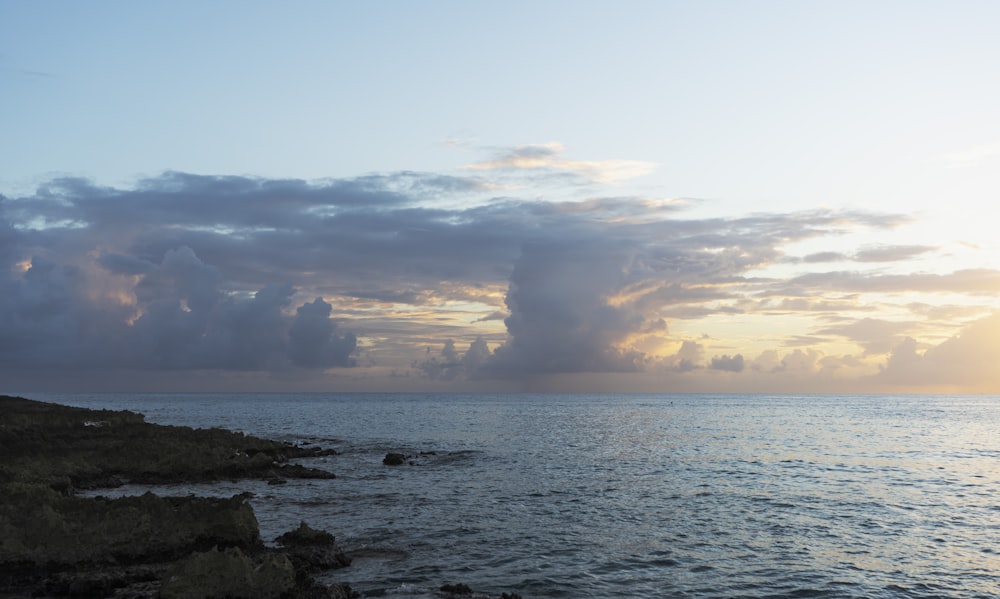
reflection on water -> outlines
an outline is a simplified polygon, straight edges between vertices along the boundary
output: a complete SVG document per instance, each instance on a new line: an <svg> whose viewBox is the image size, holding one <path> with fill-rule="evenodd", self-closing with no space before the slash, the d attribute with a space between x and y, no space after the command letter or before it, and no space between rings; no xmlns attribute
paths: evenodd
<svg viewBox="0 0 1000 599"><path fill-rule="evenodd" d="M355 552L355 564L333 575L370 595L425 596L444 582L461 582L493 593L514 590L527 597L805 597L984 597L1000 595L1000 400L995 397L830 396L652 396L188 395L156 396L47 397L76 405L129 408L145 413L149 421L200 426L224 426L264 436L336 446L343 454L308 463L337 472L337 480L295 481L276 487L254 482L222 485L221 494L250 490L266 541L304 521L335 533L344 547ZM380 462L386 451L436 452L416 465L388 469Z"/></svg>

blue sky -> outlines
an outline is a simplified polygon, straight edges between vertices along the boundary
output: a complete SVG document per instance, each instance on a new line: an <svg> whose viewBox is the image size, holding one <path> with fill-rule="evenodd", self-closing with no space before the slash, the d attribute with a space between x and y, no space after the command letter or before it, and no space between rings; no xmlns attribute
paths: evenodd
<svg viewBox="0 0 1000 599"><path fill-rule="evenodd" d="M0 325L0 351L66 322L76 331L90 330L96 306L116 301L125 327L104 343L136 356L136 343L151 350L150 361L129 362L114 352L86 372L109 369L123 382L168 369L233 376L232 384L284 386L306 378L311 388L592 388L593 381L617 389L993 389L1000 381L947 364L931 370L970 328L992 326L1000 252L994 229L1000 174L1000 44L994 30L1000 8L995 2L563 2L506 3L22 2L0 2L0 191L8 241L7 317ZM223 346L194 347L268 285L291 287L273 297L272 354L243 360L207 355ZM168 304L199 324L178 344L204 360L178 359L149 316ZM74 357L40 344L29 363L35 381L81 381ZM334 244L304 218L355 219L356 244ZM554 326L554 312L530 312L544 296L588 324L587 333ZM256 204L261 219L291 219L299 237L274 238L281 225L221 213L222 204L237 212ZM40 296L88 310L29 317ZM295 245L314 258L308 276L277 255ZM76 288L41 283L42 262L50 276L76 268ZM538 368L528 363L572 346L591 350ZM211 288L202 320L190 306L197 280ZM949 374L920 378L903 369L903 353L921 368ZM362 244L415 238L415 228L435 232L434 242ZM583 258L605 265L607 280L574 266ZM70 344L85 354L99 339L83 335ZM485 232L499 232L492 247L473 249ZM555 283L538 286L528 274L543 269ZM263 243L283 243L271 255L253 251ZM465 255L468 264L445 268L449 257ZM167 273L185 264L192 281ZM307 344L304 321L321 333ZM582 247L605 248L605 262ZM549 339L528 333L552 326ZM977 355L1000 348L962 348Z"/></svg>

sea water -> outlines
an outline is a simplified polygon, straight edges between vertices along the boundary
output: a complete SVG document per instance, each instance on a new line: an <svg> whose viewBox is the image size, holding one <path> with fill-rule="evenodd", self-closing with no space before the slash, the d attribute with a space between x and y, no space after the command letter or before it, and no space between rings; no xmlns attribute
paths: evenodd
<svg viewBox="0 0 1000 599"><path fill-rule="evenodd" d="M33 398L86 407L135 410L154 423L228 428L274 439L333 447L341 454L305 462L336 473L333 480L290 480L284 486L255 481L160 488L157 493L250 494L266 543L303 521L330 532L355 559L350 567L330 573L327 579L348 583L365 596L430 597L444 583L463 583L485 593L517 592L525 597L847 597L1000 597L1000 396L671 395L204 394L88 395L34 394ZM387 451L411 455L410 463L392 468L381 463Z"/></svg>

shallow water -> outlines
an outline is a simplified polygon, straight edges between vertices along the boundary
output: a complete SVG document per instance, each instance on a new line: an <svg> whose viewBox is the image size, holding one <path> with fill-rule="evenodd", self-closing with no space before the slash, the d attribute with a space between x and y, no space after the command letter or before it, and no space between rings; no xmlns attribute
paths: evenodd
<svg viewBox="0 0 1000 599"><path fill-rule="evenodd" d="M249 490L266 541L304 521L336 534L339 544L356 556L352 566L331 575L369 596L427 597L443 583L462 582L488 593L515 591L526 597L1000 597L1000 398L994 396L518 395L335 394L89 395L32 394L34 398L87 407L136 410L158 423L225 427L267 437L336 447L342 454L308 462L335 472L339 478L271 486L255 481L173 490L228 494ZM389 450L416 455L413 466L385 467L380 461Z"/></svg>

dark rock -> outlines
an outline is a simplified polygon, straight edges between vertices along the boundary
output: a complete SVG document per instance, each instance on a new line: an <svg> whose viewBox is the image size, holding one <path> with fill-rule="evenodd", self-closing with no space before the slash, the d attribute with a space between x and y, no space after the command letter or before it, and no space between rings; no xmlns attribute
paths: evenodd
<svg viewBox="0 0 1000 599"><path fill-rule="evenodd" d="M396 466L404 464L406 459L405 455L398 453L391 453L387 453L383 460L383 464L390 466Z"/></svg>
<svg viewBox="0 0 1000 599"><path fill-rule="evenodd" d="M461 583L457 584L446 584L440 587L440 591L456 595L466 595L474 593L468 585Z"/></svg>
<svg viewBox="0 0 1000 599"><path fill-rule="evenodd" d="M135 597L143 596L154 597L158 594L159 583L166 567L154 565L120 567L113 566L98 570L90 570L58 572L50 576L44 583L45 593L51 596L86 597L126 596Z"/></svg>
<svg viewBox="0 0 1000 599"><path fill-rule="evenodd" d="M351 564L351 559L341 550L337 547L334 536L327 532L312 528L302 521L297 529L280 535L275 541L281 545L297 569L309 572L326 570L345 567Z"/></svg>
<svg viewBox="0 0 1000 599"><path fill-rule="evenodd" d="M153 484L250 478L267 479L277 467L283 478L332 478L332 474L323 470L288 464L288 460L336 453L322 448L301 448L217 428L205 429L148 424L141 414L69 407L0 395L0 413L4 413L4 423L0 430L0 449L4 458L0 480L51 485L63 493L70 493L72 488L87 489L120 485L124 481ZM106 423L101 426L86 426L87 421Z"/></svg>
<svg viewBox="0 0 1000 599"><path fill-rule="evenodd" d="M193 497L160 497L152 493L113 499L64 496L46 487L14 484L0 486L0 531L4 531L4 541L0 546L0 571L7 564L25 563L39 566L66 567L81 563L94 564L139 564L174 559L214 545L239 547L249 550L262 546L255 516L245 497L237 495L229 499Z"/></svg>
<svg viewBox="0 0 1000 599"><path fill-rule="evenodd" d="M336 479L335 474L330 472L313 468L308 468L299 464L283 464L276 470L282 476L287 478L304 479Z"/></svg>
<svg viewBox="0 0 1000 599"><path fill-rule="evenodd" d="M227 499L195 497L161 497L151 493L112 499L101 497L86 498L73 495L77 489L116 486L126 481L160 483L216 480L222 478L266 478L290 458L286 445L219 429L196 429L148 424L140 414L69 407L0 395L0 536L0 597L17 596L152 597L158 592L160 578L170 562L216 546L222 551L237 549L245 556L262 554L263 548L255 515L243 494ZM299 467L281 473L287 476L334 476L327 472ZM264 566L257 578L268 572L267 561Z"/></svg>
<svg viewBox="0 0 1000 599"><path fill-rule="evenodd" d="M305 522L301 521L297 529L282 534L275 540L281 545L290 547L299 546L331 545L335 543L335 536L325 531L314 529Z"/></svg>
<svg viewBox="0 0 1000 599"><path fill-rule="evenodd" d="M329 599L355 599L361 597L360 593L353 591L349 585L334 583L329 588Z"/></svg>
<svg viewBox="0 0 1000 599"><path fill-rule="evenodd" d="M353 599L360 596L347 585L318 583L310 573L345 566L351 561L337 546L333 535L305 525L278 538L283 549L265 549L247 493L226 499L203 497L161 497L152 493L116 498L75 496L77 490L118 486L126 482L144 484L199 482L252 478L278 485L291 478L335 478L332 473L288 462L293 459L337 455L333 449L294 446L229 431L148 424L141 414L69 407L0 395L0 597L114 597L118 599L153 599L157 597L244 597L252 599ZM390 452L383 463L399 466L411 457ZM452 594L475 597L467 585L446 585ZM521 599L512 593L504 599Z"/></svg>
<svg viewBox="0 0 1000 599"><path fill-rule="evenodd" d="M296 587L296 573L288 558L279 554L266 554L257 564L238 548L219 549L214 548L206 552L195 553L175 565L167 574L161 586L160 595L161 599L206 599L230 597L238 597L250 599L277 599L291 594Z"/></svg>
<svg viewBox="0 0 1000 599"><path fill-rule="evenodd" d="M339 455L338 451L332 448L324 448L317 446L304 447L302 446L294 446L288 450L289 458L327 457L325 456Z"/></svg>

